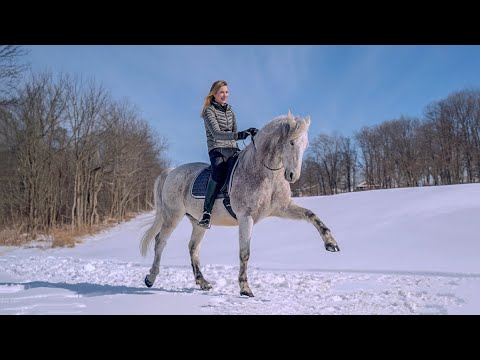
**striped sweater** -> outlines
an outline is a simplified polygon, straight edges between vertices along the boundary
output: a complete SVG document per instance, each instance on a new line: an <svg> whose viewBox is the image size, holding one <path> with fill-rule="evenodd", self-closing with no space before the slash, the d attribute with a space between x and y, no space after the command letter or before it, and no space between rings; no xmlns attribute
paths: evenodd
<svg viewBox="0 0 480 360"><path fill-rule="evenodd" d="M238 148L237 141L237 125L235 115L231 107L228 103L224 107L215 101L212 101L212 104L206 108L203 117L204 120L206 133L208 150L209 152L215 148Z"/></svg>

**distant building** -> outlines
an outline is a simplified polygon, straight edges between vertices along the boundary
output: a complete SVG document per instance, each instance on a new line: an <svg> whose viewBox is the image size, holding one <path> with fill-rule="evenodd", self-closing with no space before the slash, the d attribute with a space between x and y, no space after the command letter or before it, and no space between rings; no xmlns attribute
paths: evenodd
<svg viewBox="0 0 480 360"><path fill-rule="evenodd" d="M369 190L380 189L380 185L374 184L367 184L367 182L365 181L363 181L355 187L355 191L360 191Z"/></svg>

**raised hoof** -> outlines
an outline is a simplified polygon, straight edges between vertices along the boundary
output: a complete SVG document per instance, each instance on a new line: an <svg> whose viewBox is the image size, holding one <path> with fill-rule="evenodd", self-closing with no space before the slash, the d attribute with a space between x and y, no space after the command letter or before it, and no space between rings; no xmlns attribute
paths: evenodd
<svg viewBox="0 0 480 360"><path fill-rule="evenodd" d="M336 245L328 243L324 245L326 246L325 247L327 251L334 252L339 252L340 250L338 246L339 245Z"/></svg>
<svg viewBox="0 0 480 360"><path fill-rule="evenodd" d="M148 278L148 274L145 278L145 285L149 288L151 288L153 286L153 282L149 281Z"/></svg>
<svg viewBox="0 0 480 360"><path fill-rule="evenodd" d="M243 295L250 297L254 297L253 293L250 291L241 291L240 293L241 297Z"/></svg>

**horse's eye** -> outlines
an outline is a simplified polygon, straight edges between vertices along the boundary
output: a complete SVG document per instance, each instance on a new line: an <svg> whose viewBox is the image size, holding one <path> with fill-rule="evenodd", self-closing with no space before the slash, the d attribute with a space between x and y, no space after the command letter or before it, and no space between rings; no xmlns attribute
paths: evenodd
<svg viewBox="0 0 480 360"><path fill-rule="evenodd" d="M294 146L294 142L292 141L290 141L290 145L293 146Z"/></svg>

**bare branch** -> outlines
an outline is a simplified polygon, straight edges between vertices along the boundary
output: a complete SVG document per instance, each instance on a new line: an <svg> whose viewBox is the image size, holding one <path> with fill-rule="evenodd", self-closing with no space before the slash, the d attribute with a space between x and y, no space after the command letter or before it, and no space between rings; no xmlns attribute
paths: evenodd
<svg viewBox="0 0 480 360"><path fill-rule="evenodd" d="M18 87L20 76L28 67L28 65L20 62L20 58L26 55L28 52L24 47L13 45L0 45L0 106L12 101L12 90Z"/></svg>

